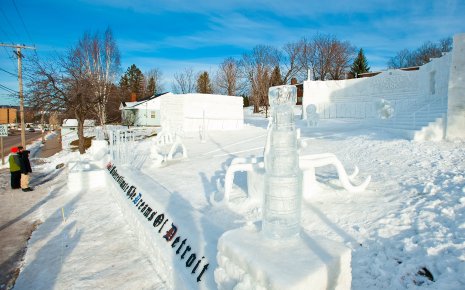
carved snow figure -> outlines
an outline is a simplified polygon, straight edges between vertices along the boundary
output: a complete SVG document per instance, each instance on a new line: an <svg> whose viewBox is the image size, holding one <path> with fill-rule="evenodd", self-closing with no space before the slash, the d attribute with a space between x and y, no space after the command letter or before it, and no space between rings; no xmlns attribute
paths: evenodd
<svg viewBox="0 0 465 290"><path fill-rule="evenodd" d="M311 104L306 107L306 111L307 127L315 127L318 125L319 119L319 114L317 113L317 109L315 105L313 104Z"/></svg>
<svg viewBox="0 0 465 290"><path fill-rule="evenodd" d="M379 118L382 119L390 119L394 114L394 108L392 107L390 102L384 99L380 99L376 104L376 110Z"/></svg>

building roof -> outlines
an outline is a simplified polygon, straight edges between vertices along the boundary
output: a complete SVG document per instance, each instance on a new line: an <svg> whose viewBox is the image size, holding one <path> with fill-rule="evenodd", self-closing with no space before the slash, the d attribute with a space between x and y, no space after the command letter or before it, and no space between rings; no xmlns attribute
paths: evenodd
<svg viewBox="0 0 465 290"><path fill-rule="evenodd" d="M168 94L171 92L166 92L158 94L157 94L150 97L147 97L135 102L121 102L123 108L134 108L140 105L150 101L156 98L166 94Z"/></svg>
<svg viewBox="0 0 465 290"><path fill-rule="evenodd" d="M78 126L78 122L77 119L64 119L63 122L62 126L65 127L76 127ZM86 119L88 120L84 120L84 127L91 127L95 126L95 120Z"/></svg>

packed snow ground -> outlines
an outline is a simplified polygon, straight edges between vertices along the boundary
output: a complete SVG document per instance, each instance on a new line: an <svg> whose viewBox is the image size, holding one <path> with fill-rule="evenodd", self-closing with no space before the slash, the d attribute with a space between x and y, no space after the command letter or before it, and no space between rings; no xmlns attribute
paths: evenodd
<svg viewBox="0 0 465 290"><path fill-rule="evenodd" d="M335 153L350 173L355 164L360 170L360 180L371 174L373 179L365 192L349 193L341 187L334 169L328 166L316 170L318 186L313 192L304 194L302 209L302 230L305 234L323 236L343 243L352 249L352 289L465 289L465 142L414 142L400 139L383 132L375 132L366 125L359 125L343 120L323 120L317 128L306 128L304 121L296 121L306 145L299 154ZM66 188L66 175L58 172L55 165L79 158L76 154L66 150L48 159L46 163L34 167L36 174L57 174L55 180L44 185L50 187L49 200L42 209L43 224L32 235L21 273L14 289L94 289L168 289L171 287L160 277L166 277L166 270L152 264L137 246L136 233L125 222L109 191L113 189L73 193ZM149 156L152 139L141 141L136 148L138 158L131 170L139 173L141 183L148 177L174 194L172 207L186 204L192 209L188 214L195 220L207 220L212 227L201 229L204 239L212 243L207 250L210 257L216 257L216 242L225 231L260 222L262 205L245 199L246 174L236 174L234 193L228 205L211 204L211 199L220 200L224 174L233 157L261 156L265 142L267 120L257 117L246 117L244 130L208 133L207 143L202 143L197 135L183 139L190 158L171 162L160 168L153 167ZM210 265L216 267L215 261Z"/></svg>

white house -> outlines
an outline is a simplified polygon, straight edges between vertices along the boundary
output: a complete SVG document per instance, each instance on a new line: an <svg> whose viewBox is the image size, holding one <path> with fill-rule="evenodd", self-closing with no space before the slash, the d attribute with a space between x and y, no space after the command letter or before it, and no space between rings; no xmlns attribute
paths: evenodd
<svg viewBox="0 0 465 290"><path fill-rule="evenodd" d="M124 125L143 126L161 126L160 107L160 101L159 97L165 95L172 95L172 93L163 93L139 101L133 102L122 102L119 109L120 109L123 122Z"/></svg>

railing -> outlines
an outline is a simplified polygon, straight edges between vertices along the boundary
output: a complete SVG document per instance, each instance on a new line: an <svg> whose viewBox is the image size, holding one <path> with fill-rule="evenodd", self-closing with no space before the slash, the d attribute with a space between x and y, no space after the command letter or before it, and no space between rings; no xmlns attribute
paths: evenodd
<svg viewBox="0 0 465 290"><path fill-rule="evenodd" d="M431 106L433 105L437 105L438 102L439 104L440 105L445 106L445 102L446 98L443 96L439 97L441 98L437 98L431 102L429 102L425 105L412 113L413 119L413 124L412 128L416 128L416 126L417 114L426 112L428 115L431 111Z"/></svg>
<svg viewBox="0 0 465 290"><path fill-rule="evenodd" d="M136 145L135 141L140 140L144 138L153 131L150 130L134 129L128 130L108 130L110 156L111 156L113 162L120 165L125 165L129 164L135 160L136 154Z"/></svg>
<svg viewBox="0 0 465 290"><path fill-rule="evenodd" d="M423 101L423 105L418 109L408 114L404 114L404 116L407 121L412 129L416 128L417 123L419 115L423 115L424 113L428 114L431 112L431 108L439 104L440 105L444 106L446 105L445 101L448 99L444 96L427 101L426 105ZM394 114L392 118L383 121L384 124L388 124L393 127L397 127L399 121L399 117L398 112L408 112L410 109L405 110L401 110L394 108ZM412 103L416 106L418 104L415 102ZM411 109L415 107L410 107Z"/></svg>

